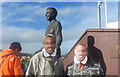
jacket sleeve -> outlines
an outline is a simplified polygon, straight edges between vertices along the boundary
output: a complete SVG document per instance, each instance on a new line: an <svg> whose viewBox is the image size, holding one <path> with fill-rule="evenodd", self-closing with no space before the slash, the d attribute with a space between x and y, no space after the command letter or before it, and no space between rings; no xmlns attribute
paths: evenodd
<svg viewBox="0 0 120 77"><path fill-rule="evenodd" d="M100 69L100 75L104 76L104 73L102 68L100 66L99 71Z"/></svg>
<svg viewBox="0 0 120 77"><path fill-rule="evenodd" d="M66 75L69 75L67 76L73 75L73 63L72 63L68 65L66 69Z"/></svg>
<svg viewBox="0 0 120 77"><path fill-rule="evenodd" d="M23 72L20 60L18 57L15 57L14 61L13 59L14 63L14 67L13 65L14 71L14 75L24 75L24 72Z"/></svg>
<svg viewBox="0 0 120 77"><path fill-rule="evenodd" d="M101 69L100 64L95 63L93 67L92 67L90 71L91 73L91 75L98 75L96 76L100 77L104 75L102 68Z"/></svg>
<svg viewBox="0 0 120 77"><path fill-rule="evenodd" d="M34 67L35 69L34 65L34 61L32 60L31 59L28 67L28 68L26 72L26 77L34 77L35 73Z"/></svg>

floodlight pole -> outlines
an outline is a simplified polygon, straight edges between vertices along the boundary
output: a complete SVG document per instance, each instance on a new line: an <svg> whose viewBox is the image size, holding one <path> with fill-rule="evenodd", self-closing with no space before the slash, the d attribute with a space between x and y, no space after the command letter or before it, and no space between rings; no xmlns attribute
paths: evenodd
<svg viewBox="0 0 120 77"><path fill-rule="evenodd" d="M107 21L108 23L107 16L107 1L105 0L105 16L106 24L106 28L108 28L108 26Z"/></svg>
<svg viewBox="0 0 120 77"><path fill-rule="evenodd" d="M101 1L97 1L98 5L97 3L98 9L98 25L101 30L101 17L100 4L103 2Z"/></svg>

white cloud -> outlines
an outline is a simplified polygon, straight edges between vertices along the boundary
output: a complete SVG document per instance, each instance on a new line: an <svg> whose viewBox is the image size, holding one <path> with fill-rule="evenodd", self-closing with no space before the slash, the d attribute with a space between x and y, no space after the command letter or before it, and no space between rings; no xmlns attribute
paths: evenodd
<svg viewBox="0 0 120 77"><path fill-rule="evenodd" d="M35 20L31 18L21 17L23 18L17 19L15 21L11 21L12 22L18 21L16 22L35 22Z"/></svg>
<svg viewBox="0 0 120 77"><path fill-rule="evenodd" d="M82 15L82 14L86 13L90 13L96 10L94 9L98 9L96 8L97 6L96 4L96 7L93 7L89 5L84 6L86 5L83 6L77 6L73 7L73 6L66 7L59 9L60 15L62 15L64 17L65 16L69 16L73 14L78 14L76 16L80 15L81 17ZM81 2L81 4L82 4L82 3ZM83 4L84 4L84 3L83 2Z"/></svg>
<svg viewBox="0 0 120 77"><path fill-rule="evenodd" d="M85 5L87 6L81 6L71 7L67 7L59 9L59 13L60 13L58 16L60 21L61 19L62 26L66 27L68 30L69 26L71 28L72 27L73 28L78 26L80 28L76 28L76 29L80 29L81 27L79 26L82 26L82 29L84 26L88 26L91 25L91 27L94 26L96 26L97 22L97 4L95 8L93 5L93 7L89 5L90 6Z"/></svg>
<svg viewBox="0 0 120 77"><path fill-rule="evenodd" d="M69 41L65 41L61 46L61 48L62 52L61 50L62 54L65 54L69 52L72 47L73 47L76 42L75 40L71 40Z"/></svg>
<svg viewBox="0 0 120 77"><path fill-rule="evenodd" d="M8 26L10 27L4 26L3 25L2 31L3 29L2 35L3 33L3 40L4 38L3 42L16 41L14 40L18 41L16 40L20 41L27 42L35 42L42 41L42 39L44 35L42 34L44 34L44 30L35 30L33 29L21 28L14 27L10 26L12 27Z"/></svg>
<svg viewBox="0 0 120 77"><path fill-rule="evenodd" d="M44 35L44 30L39 30L29 29L25 28L27 29L23 28L11 27L3 26L2 30L3 30L2 36L4 37L2 37L3 41L2 39L3 49L7 49L10 43L14 42L15 41L21 42L23 46L23 51L27 52L30 53L28 52L34 53L36 50L42 48L38 46L42 46L42 42Z"/></svg>
<svg viewBox="0 0 120 77"><path fill-rule="evenodd" d="M32 20L32 22L36 21L35 18L39 16L40 18L40 16L44 16L44 14L43 10L45 10L45 8L43 8L39 5L31 5L33 4L30 5L26 3L26 5L22 6L23 3L9 3L9 7L7 8L2 7L4 13L3 16L4 16L3 21L8 21L9 19L9 22L21 22L19 21L26 22L31 22ZM20 16L22 16L18 18L20 19L16 18L16 17ZM7 6L8 4L3 3ZM5 12L6 11L8 12Z"/></svg>
<svg viewBox="0 0 120 77"><path fill-rule="evenodd" d="M63 35L64 41L77 40L80 36L82 33L82 31L78 30L77 29L73 27L70 31L69 29L67 30L68 29L63 30Z"/></svg>
<svg viewBox="0 0 120 77"><path fill-rule="evenodd" d="M2 26L0 26L0 42L1 44L2 34Z"/></svg>
<svg viewBox="0 0 120 77"><path fill-rule="evenodd" d="M0 49L2 49L2 3L0 1Z"/></svg>

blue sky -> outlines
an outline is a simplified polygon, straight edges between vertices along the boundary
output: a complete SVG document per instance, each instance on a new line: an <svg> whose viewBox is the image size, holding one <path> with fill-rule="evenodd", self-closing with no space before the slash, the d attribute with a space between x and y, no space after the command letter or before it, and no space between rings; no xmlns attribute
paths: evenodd
<svg viewBox="0 0 120 77"><path fill-rule="evenodd" d="M23 48L23 51L21 52L29 53L33 53L41 48L43 44L42 43L42 42L44 35L45 30L49 23L46 19L45 16L45 11L47 7L55 7L58 11L58 13L57 20L61 22L62 26L63 40L61 47L62 51L62 54L68 53L71 48L73 47L76 42L85 31L87 29L91 29L98 28L97 17L97 2L4 2L0 3L1 8L0 9L0 13L2 13L2 16L0 16L2 19L2 26L0 29L2 28L2 35L1 33L2 39L2 45L0 45L1 48L3 49L7 49L10 43L14 41L18 41L22 44ZM108 22L117 22L118 20L118 2L109 2L107 3L108 11ZM104 12L105 8L104 7L104 3L102 3L101 6L102 25L102 28L105 28L105 16Z"/></svg>

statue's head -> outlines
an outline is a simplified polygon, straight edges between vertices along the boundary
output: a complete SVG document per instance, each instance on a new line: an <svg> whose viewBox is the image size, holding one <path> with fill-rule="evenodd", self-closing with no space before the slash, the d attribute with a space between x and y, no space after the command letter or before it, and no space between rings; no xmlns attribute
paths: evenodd
<svg viewBox="0 0 120 77"><path fill-rule="evenodd" d="M48 7L46 10L46 12L45 17L46 15L47 20L52 21L50 20L55 19L58 13L56 9L52 7Z"/></svg>

